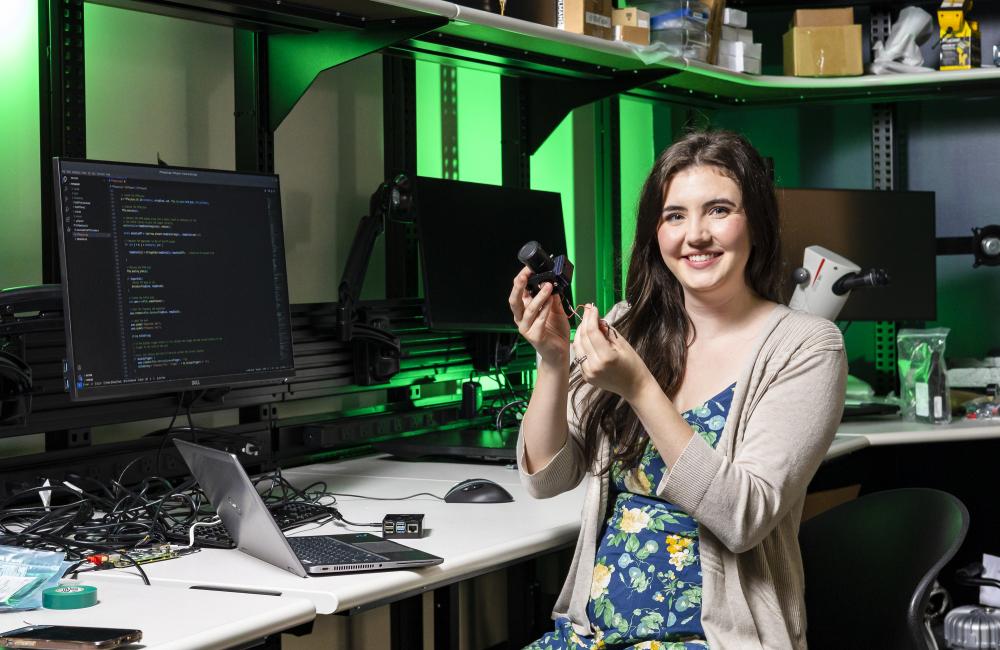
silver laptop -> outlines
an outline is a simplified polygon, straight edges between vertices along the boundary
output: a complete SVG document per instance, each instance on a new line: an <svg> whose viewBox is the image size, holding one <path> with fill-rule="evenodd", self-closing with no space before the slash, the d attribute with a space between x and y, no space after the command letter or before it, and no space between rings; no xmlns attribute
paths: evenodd
<svg viewBox="0 0 1000 650"><path fill-rule="evenodd" d="M234 454L175 439L175 444L236 544L238 549L252 556L300 576L427 566L442 563L441 558L368 533L285 537Z"/></svg>

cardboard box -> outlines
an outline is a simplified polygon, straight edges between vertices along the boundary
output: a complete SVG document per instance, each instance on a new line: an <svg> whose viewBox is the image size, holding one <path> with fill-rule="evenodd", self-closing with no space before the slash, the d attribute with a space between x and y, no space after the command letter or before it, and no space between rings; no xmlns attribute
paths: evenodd
<svg viewBox="0 0 1000 650"><path fill-rule="evenodd" d="M854 24L854 16L853 7L848 7L821 9L799 9L794 12L791 27L797 27L841 26Z"/></svg>
<svg viewBox="0 0 1000 650"><path fill-rule="evenodd" d="M784 54L784 71L786 75L823 77L836 76L857 76L863 74L860 25L842 25L840 26L793 27L783 36Z"/></svg>
<svg viewBox="0 0 1000 650"><path fill-rule="evenodd" d="M595 36L609 40L613 38L612 19L612 10L613 4L611 0L538 0L530 2L508 2L504 15L566 30L571 32Z"/></svg>
<svg viewBox="0 0 1000 650"><path fill-rule="evenodd" d="M632 43L639 45L650 45L650 17L649 13L630 6L630 8L612 11L612 20L614 32L614 40Z"/></svg>
<svg viewBox="0 0 1000 650"><path fill-rule="evenodd" d="M646 28L627 25L614 25L614 40L645 46L650 44L650 29Z"/></svg>
<svg viewBox="0 0 1000 650"><path fill-rule="evenodd" d="M721 24L728 26L740 28L746 28L748 23L748 16L747 12L735 8L725 7Z"/></svg>
<svg viewBox="0 0 1000 650"><path fill-rule="evenodd" d="M553 27L557 27L558 15L558 0L546 0L535 2L507 2L505 9L505 16L515 18Z"/></svg>
<svg viewBox="0 0 1000 650"><path fill-rule="evenodd" d="M561 20L557 21L557 27L566 31L593 36L610 40L614 37L612 21L612 0L556 0L560 10L558 14Z"/></svg>
<svg viewBox="0 0 1000 650"><path fill-rule="evenodd" d="M619 10L615 9L612 13L612 24L615 26L626 26L650 29L650 13L633 7L624 9Z"/></svg>

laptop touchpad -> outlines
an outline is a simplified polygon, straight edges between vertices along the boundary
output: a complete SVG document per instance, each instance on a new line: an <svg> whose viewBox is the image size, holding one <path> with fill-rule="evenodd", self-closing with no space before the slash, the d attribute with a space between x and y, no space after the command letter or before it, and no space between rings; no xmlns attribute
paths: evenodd
<svg viewBox="0 0 1000 650"><path fill-rule="evenodd" d="M379 554L394 553L411 551L414 549L389 541L375 541L373 542L355 542L353 545L366 551Z"/></svg>

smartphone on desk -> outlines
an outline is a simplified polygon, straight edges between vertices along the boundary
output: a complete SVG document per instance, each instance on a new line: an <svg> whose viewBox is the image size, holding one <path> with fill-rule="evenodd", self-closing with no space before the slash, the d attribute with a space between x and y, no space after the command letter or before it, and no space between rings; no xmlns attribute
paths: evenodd
<svg viewBox="0 0 1000 650"><path fill-rule="evenodd" d="M67 626L59 625L31 625L0 634L0 648L32 648L38 650L77 650L112 649L140 641L143 633L136 629Z"/></svg>

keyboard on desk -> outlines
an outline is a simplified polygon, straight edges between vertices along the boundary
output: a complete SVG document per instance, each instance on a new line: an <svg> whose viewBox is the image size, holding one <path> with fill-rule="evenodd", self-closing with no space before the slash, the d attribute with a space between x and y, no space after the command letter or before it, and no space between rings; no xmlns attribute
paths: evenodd
<svg viewBox="0 0 1000 650"><path fill-rule="evenodd" d="M298 502L292 501L269 506L272 516L281 530L288 530L297 526L329 517L331 513L325 506L308 502ZM208 526L197 526L194 539L196 546L215 548L235 548L235 544L222 522ZM177 524L166 531L167 540L188 543L190 524Z"/></svg>
<svg viewBox="0 0 1000 650"><path fill-rule="evenodd" d="M365 551L357 547L328 536L306 536L302 537L287 537L288 541L293 551L303 563L317 566L334 565L353 565L382 562L387 561L386 557Z"/></svg>

